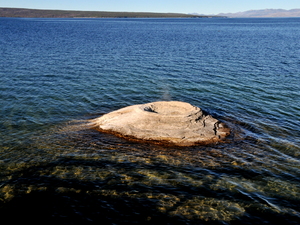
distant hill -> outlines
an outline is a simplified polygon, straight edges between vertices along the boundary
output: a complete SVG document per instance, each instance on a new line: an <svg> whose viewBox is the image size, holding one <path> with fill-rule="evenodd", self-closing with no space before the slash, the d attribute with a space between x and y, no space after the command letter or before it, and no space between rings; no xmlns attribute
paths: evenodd
<svg viewBox="0 0 300 225"><path fill-rule="evenodd" d="M224 13L218 14L218 16L237 17L300 17L300 9L293 9L289 10L279 9L264 9L262 10L251 10L243 12L233 13Z"/></svg>
<svg viewBox="0 0 300 225"><path fill-rule="evenodd" d="M166 17L171 18L177 18L208 17L212 16L208 16L202 15L201 16L188 14L172 13L162 13L140 12L117 12L95 11L79 11L57 10L39 10L35 9L13 8L0 8L0 17L12 17L35 18L75 18L79 17L86 18L127 18L125 17L132 18L162 18Z"/></svg>

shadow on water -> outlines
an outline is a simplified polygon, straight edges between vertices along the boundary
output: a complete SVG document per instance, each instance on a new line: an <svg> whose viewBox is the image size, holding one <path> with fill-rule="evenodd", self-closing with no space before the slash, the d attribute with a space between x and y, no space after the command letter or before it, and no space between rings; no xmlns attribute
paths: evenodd
<svg viewBox="0 0 300 225"><path fill-rule="evenodd" d="M64 157L57 161L21 169L7 174L10 179L1 183L1 187L5 189L5 196L0 205L0 214L3 221L15 222L20 221L30 224L155 224L273 224L300 224L299 216L281 212L273 207L271 203L260 197L258 193L248 194L241 192L231 191L225 188L216 190L211 189L212 185L218 182L217 176L206 183L192 186L183 182L177 182L170 177L168 183L155 182L151 183L145 175L136 172L138 168L158 173L162 173L167 170L171 172L180 170L180 168L160 163L150 165L146 164L127 162L119 163L108 160L86 160L73 157ZM218 177L227 175L245 178L259 179L263 175L254 171L242 169L236 169L233 174L229 169L214 169L209 171L199 168L198 175L202 177L218 173ZM98 173L98 179L87 179L80 177L63 178L57 175L59 170L77 168L79 167L91 171L99 170L103 173L109 173L105 177ZM299 201L280 197L275 200L277 206L288 207L297 210L300 206ZM120 173L110 173L111 168ZM81 172L77 170L73 175Z"/></svg>

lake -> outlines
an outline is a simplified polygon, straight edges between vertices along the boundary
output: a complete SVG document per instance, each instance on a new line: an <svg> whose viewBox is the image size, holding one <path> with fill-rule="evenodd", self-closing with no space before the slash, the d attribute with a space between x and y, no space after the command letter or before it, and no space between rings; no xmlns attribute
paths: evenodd
<svg viewBox="0 0 300 225"><path fill-rule="evenodd" d="M300 18L248 18L124 19L56 19L0 18L0 101L1 105L0 116L0 214L3 221L7 219L13 223L20 219L31 224L202 224L300 224L300 90ZM199 107L228 125L233 131L227 142L205 146L176 147L134 142L90 129L86 125L89 120L129 105L168 100L184 101Z"/></svg>

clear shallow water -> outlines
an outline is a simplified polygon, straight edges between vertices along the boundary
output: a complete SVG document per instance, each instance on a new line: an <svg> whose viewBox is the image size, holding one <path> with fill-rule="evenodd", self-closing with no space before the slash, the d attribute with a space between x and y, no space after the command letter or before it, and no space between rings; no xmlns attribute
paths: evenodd
<svg viewBox="0 0 300 225"><path fill-rule="evenodd" d="M300 105L299 79L300 73L300 19L61 19L8 19L0 18L0 76L0 94L1 98L0 125L1 139L0 148L0 205L2 218L17 219L15 215L33 223L41 223L36 215L43 215L44 222L66 224L112 223L185 224L206 223L221 224L274 223L279 221L283 224L298 224L300 220L300 166L299 127ZM85 124L87 120L128 105L145 103L158 100L173 100L186 101L207 111L230 126L234 131L229 142L217 145L182 148L158 146L131 142L86 128Z"/></svg>

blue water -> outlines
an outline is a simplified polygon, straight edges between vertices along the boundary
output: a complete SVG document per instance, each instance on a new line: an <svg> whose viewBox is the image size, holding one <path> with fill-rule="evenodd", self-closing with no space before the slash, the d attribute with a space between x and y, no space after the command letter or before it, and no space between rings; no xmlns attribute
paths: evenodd
<svg viewBox="0 0 300 225"><path fill-rule="evenodd" d="M14 215L19 215L26 221L39 223L36 215L43 215L45 221L61 224L130 224L134 223L157 224L242 224L265 223L300 224L300 130L299 126L300 108L300 18L245 19L205 18L191 19L42 19L0 18L0 101L1 105L0 118L0 213L3 218L16 219ZM136 143L88 129L84 125L86 121L125 106L150 102L160 100L175 100L188 102L201 108L229 125L234 130L228 142L216 145L179 148Z"/></svg>

